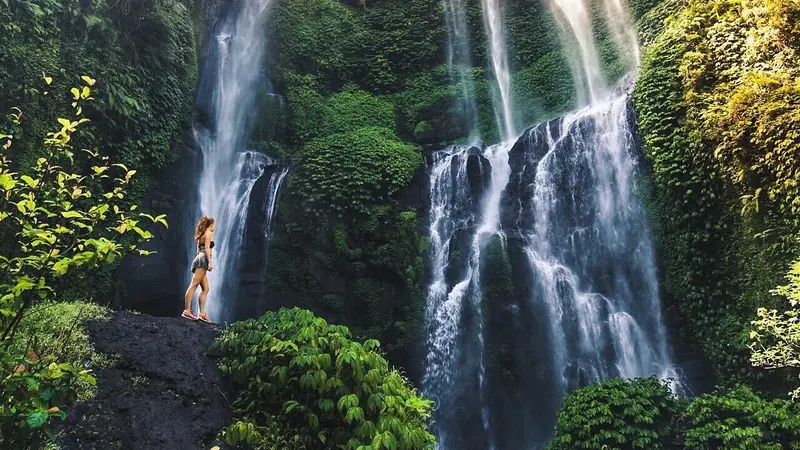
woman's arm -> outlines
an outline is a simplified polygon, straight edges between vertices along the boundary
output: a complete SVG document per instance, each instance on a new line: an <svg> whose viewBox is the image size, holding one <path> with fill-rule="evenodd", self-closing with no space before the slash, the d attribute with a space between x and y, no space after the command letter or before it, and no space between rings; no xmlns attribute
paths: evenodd
<svg viewBox="0 0 800 450"><path fill-rule="evenodd" d="M211 243L213 240L213 234L211 231L207 231L204 236L204 246L205 250L208 260L209 267L209 271L213 269L212 256L213 251L211 248Z"/></svg>

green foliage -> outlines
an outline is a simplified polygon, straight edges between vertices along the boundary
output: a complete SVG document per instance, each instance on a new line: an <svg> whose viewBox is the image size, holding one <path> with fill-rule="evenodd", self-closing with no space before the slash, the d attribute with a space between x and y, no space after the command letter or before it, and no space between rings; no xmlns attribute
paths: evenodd
<svg viewBox="0 0 800 450"><path fill-rule="evenodd" d="M56 282L69 274L84 273L91 268L111 263L126 250L135 251L138 243L149 240L152 235L138 226L141 221L165 223L164 216L155 217L137 212L135 207L121 209L135 171L121 164L111 164L109 158L87 149L74 150L81 142L78 130L89 120L82 116L85 104L93 99L91 92L96 80L83 75L81 85L70 90L73 112L57 119L60 129L47 134L42 146L43 154L31 168L17 166L11 162L20 147L12 134L0 134L0 235L5 237L0 253L0 366L3 378L0 384L3 401L0 417L2 421L2 441L9 448L26 448L39 442L50 432L50 418L64 416L62 408L76 396L81 383L94 383L87 371L57 360L58 354L48 354L46 345L41 355L28 350L37 348L35 327L27 326L33 333L24 345L13 341L24 315L36 302L54 298ZM15 107L9 117L15 130L20 130L23 112ZM43 82L44 96L54 79L45 74Z"/></svg>
<svg viewBox="0 0 800 450"><path fill-rule="evenodd" d="M421 157L414 147L399 141L388 128L370 127L353 132L334 134L311 143L302 149L296 172L291 185L301 196L309 213L321 214L333 213L340 217L353 214L367 214L379 203L387 201L408 184L421 162Z"/></svg>
<svg viewBox="0 0 800 450"><path fill-rule="evenodd" d="M3 350L0 354L0 365L2 369L0 383L0 442L5 448L24 449L39 449L48 439L53 437L52 426L53 418L62 420L67 416L63 408L76 400L76 393L80 388L80 384L94 384L95 380L86 369L80 370L69 364L57 363L53 355L41 359L32 352L26 357L15 357Z"/></svg>
<svg viewBox="0 0 800 450"><path fill-rule="evenodd" d="M395 91L405 86L411 75L439 64L440 47L445 38L444 21L441 2L437 0L364 0L361 4L359 15L369 27L370 33L367 43L368 54L372 56L371 63L376 65L367 76L369 88L382 92Z"/></svg>
<svg viewBox="0 0 800 450"><path fill-rule="evenodd" d="M655 378L642 378L629 381L614 379L574 391L565 400L558 416L555 432L555 438L547 448L551 450L566 449L657 449L670 448L664 445L671 442L677 431L676 418L680 410L678 401L672 394L666 384Z"/></svg>
<svg viewBox="0 0 800 450"><path fill-rule="evenodd" d="M291 426L280 422L277 416L273 415L268 417L265 425L261 425L245 421L238 421L228 427L223 431L226 443L231 446L245 445L260 450L305 450L309 448L304 442L303 437L293 432Z"/></svg>
<svg viewBox="0 0 800 450"><path fill-rule="evenodd" d="M378 206L368 215L357 221L331 220L325 217L313 223L307 220L307 214L295 194L287 192L278 207L284 218L276 227L273 235L267 277L271 289L291 299L284 304L299 304L327 317L346 323L359 339L379 339L393 358L404 358L411 347L421 339L424 304L421 285L424 272L423 254L426 250L425 243L419 232L419 219L413 210L399 212L395 206ZM295 263L297 257L307 262L302 265Z"/></svg>
<svg viewBox="0 0 800 450"><path fill-rule="evenodd" d="M395 102L400 120L398 130L404 136L408 136L419 142L428 142L460 137L468 135L470 130L452 130L452 120L448 116L454 113L453 107L460 89L456 86L450 84L449 74L445 66L441 66L429 72L421 73L409 82L407 89L395 95Z"/></svg>
<svg viewBox="0 0 800 450"><path fill-rule="evenodd" d="M302 76L286 73L287 95L292 114L292 128L298 143L306 143L316 139L339 133L353 132L365 127L381 127L393 129L395 125L395 117L393 105L379 97L356 89L337 93L325 98L317 92L318 87L311 75Z"/></svg>
<svg viewBox="0 0 800 450"><path fill-rule="evenodd" d="M780 312L776 309L758 308L758 318L752 322L755 328L750 335L750 348L753 353L751 360L754 365L769 369L782 368L800 368L800 307L800 260L794 263L787 277L790 284L778 288L772 293L785 297L789 300L790 306L788 310ZM800 399L800 387L798 387L790 394L794 400Z"/></svg>
<svg viewBox="0 0 800 450"><path fill-rule="evenodd" d="M219 371L232 377L237 393L234 405L245 418L276 417L302 438L307 448L386 449L416 449L433 448L435 438L426 430L432 403L418 395L416 391L399 372L389 369L388 363L379 352L379 343L373 339L362 343L352 341L347 327L331 325L307 311L295 308L266 313L260 318L233 324L214 344L213 351L220 356ZM235 432L251 435L255 428L245 422L244 429L240 425Z"/></svg>
<svg viewBox="0 0 800 450"><path fill-rule="evenodd" d="M549 119L557 116L573 108L576 101L576 96L574 84L568 62L562 52L551 52L542 56L531 66L522 69L514 75L512 87L515 100L521 105L520 118L523 127L544 119Z"/></svg>
<svg viewBox="0 0 800 450"><path fill-rule="evenodd" d="M787 25L797 13L794 3L763 1L745 3L722 0L711 2L667 2L646 15L648 25L643 65L634 95L640 129L652 167L653 188L648 202L655 234L664 259L666 302L677 304L680 315L678 325L684 329L682 348L699 347L712 363L719 380L726 385L762 381L765 388L781 388L780 380L748 368L747 334L755 309L776 304L767 291L776 284L783 267L796 256L796 236L800 228L792 208L795 182L789 179L798 168L795 156L787 156L784 149L792 145L796 107L790 79L795 79L796 63L797 32ZM674 14L662 27L658 19Z"/></svg>
<svg viewBox="0 0 800 450"><path fill-rule="evenodd" d="M85 324L87 320L103 320L110 314L110 310L102 306L88 302L71 302L67 303L45 302L31 308L23 318L16 333L9 346L9 353L19 355L32 351L37 355L53 355L57 361L69 364L74 367L92 368L108 363L104 357L96 353L90 340ZM93 385L79 383L76 395L79 400L85 400L94 395Z"/></svg>
<svg viewBox="0 0 800 450"><path fill-rule="evenodd" d="M696 450L731 449L775 450L800 448L800 408L798 404L783 400L774 400L770 402L760 398L746 387L740 387L720 395L703 395L694 399L688 406L684 415L685 427L685 448Z"/></svg>
<svg viewBox="0 0 800 450"><path fill-rule="evenodd" d="M786 400L767 401L754 394L749 388L741 386L714 394L706 394L689 401L675 398L666 385L656 378L625 380L615 379L573 391L565 400L559 413L555 438L547 449L653 449L694 450L731 449L776 450L800 448L800 405Z"/></svg>
<svg viewBox="0 0 800 450"><path fill-rule="evenodd" d="M77 0L45 1L41 0L14 1L0 11L0 31L5 39L0 48L0 88L5 94L0 104L3 111L17 105L33 118L22 127L27 136L41 136L48 128L49 117L64 108L65 103L54 99L44 102L35 94L41 91L37 82L42 73L91 73L102 82L98 85L99 99L86 111L89 118L104 118L96 130L86 136L93 146L102 149L105 154L146 173L160 169L172 161L171 146L188 122L196 84L197 70L192 13L184 2L173 0L154 2L112 2L100 1L83 4ZM30 140L24 149L32 155L25 160L32 163L39 154L40 146ZM71 81L55 76L54 90L69 90Z"/></svg>
<svg viewBox="0 0 800 450"><path fill-rule="evenodd" d="M84 75L83 86L72 89L74 111L71 118L58 118L60 130L52 133L44 140L45 156L39 158L31 171L14 172L11 157L16 148L13 135L1 135L3 142L0 161L0 234L16 239L0 253L0 266L4 268L0 281L0 323L4 340L12 335L26 309L36 301L54 296L53 283L73 270L112 263L125 250L137 250L133 243L126 249L117 238L135 233L141 241L150 240L151 233L140 228L141 221L166 223L163 216L156 217L136 212L136 207L121 209L127 188L136 172L121 164L110 164L108 157L102 157L96 152L84 149L74 153L71 142L79 127L90 120L82 117L83 103L90 101L94 80ZM22 112L13 112L12 119L17 126L22 118ZM51 77L45 77L45 84L50 85Z"/></svg>
<svg viewBox="0 0 800 450"><path fill-rule="evenodd" d="M20 167L31 168L46 151L40 138L50 131L54 121L71 104L71 96L66 95L76 80L67 74L88 74L99 81L93 89L96 100L85 107L84 116L94 122L94 127L82 131L81 141L85 147L95 149L138 172L127 190L127 205L137 201L155 184L154 178L175 159L173 147L189 123L197 83L198 23L202 21L202 3L197 0L122 1L40 0L0 0L0 95L0 111L3 115L15 106L25 112L24 120L14 132L18 145L14 159ZM89 285L70 284L70 289L61 288L61 298L79 299L106 294L111 288L113 266L108 268ZM43 96L42 72L53 77L50 96Z"/></svg>
<svg viewBox="0 0 800 450"><path fill-rule="evenodd" d="M362 60L367 39L365 25L353 15L350 9L338 2L326 0L280 0L276 6L275 28L278 51L278 61L284 69L296 73L309 75L324 89L336 88L353 79L368 62Z"/></svg>

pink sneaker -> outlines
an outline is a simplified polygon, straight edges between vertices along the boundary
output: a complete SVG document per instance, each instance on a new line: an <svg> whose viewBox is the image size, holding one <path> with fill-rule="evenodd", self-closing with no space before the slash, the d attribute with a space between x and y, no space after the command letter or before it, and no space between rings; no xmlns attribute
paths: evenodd
<svg viewBox="0 0 800 450"><path fill-rule="evenodd" d="M200 315L199 313L198 319L202 321L207 323L211 323L211 321L207 315L208 314L202 313Z"/></svg>
<svg viewBox="0 0 800 450"><path fill-rule="evenodd" d="M181 313L181 317L191 320L198 320L198 317L193 314L192 311L188 310L184 310L182 314Z"/></svg>

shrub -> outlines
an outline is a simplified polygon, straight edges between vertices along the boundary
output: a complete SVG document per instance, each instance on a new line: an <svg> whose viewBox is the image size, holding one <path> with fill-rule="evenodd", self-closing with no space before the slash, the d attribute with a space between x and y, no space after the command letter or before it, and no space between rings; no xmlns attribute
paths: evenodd
<svg viewBox="0 0 800 450"><path fill-rule="evenodd" d="M782 368L800 368L800 308L800 260L794 262L787 277L790 284L778 288L772 293L788 298L790 305L789 309L784 312L779 312L775 309L758 308L758 319L752 322L755 328L750 335L752 356L751 360L754 365L769 369ZM800 387L798 387L790 394L794 400L800 400Z"/></svg>
<svg viewBox="0 0 800 450"><path fill-rule="evenodd" d="M678 400L672 395L667 384L655 378L641 378L629 381L614 379L574 391L565 400L559 413L555 430L555 438L548 447L549 450L588 449L661 449L675 437L677 429L675 420L680 410Z"/></svg>
<svg viewBox="0 0 800 450"><path fill-rule="evenodd" d="M778 400L768 401L758 397L748 387L738 387L720 395L704 395L695 399L689 404L684 417L686 423L685 438L685 448L696 450L708 450L719 449L734 450L738 449L767 450L795 449L800 448L800 405L786 400Z"/></svg>
<svg viewBox="0 0 800 450"><path fill-rule="evenodd" d="M381 127L393 129L395 125L395 117L393 105L388 101L364 91L353 89L337 93L325 98L317 92L318 87L311 77L288 74L287 79L287 95L291 106L294 132L300 143L306 143L315 139L339 133L352 132L364 127Z"/></svg>
<svg viewBox="0 0 800 450"><path fill-rule="evenodd" d="M236 393L234 405L247 423L263 423L263 417L276 417L301 436L309 448L379 449L383 448L410 449L433 448L434 438L426 429L432 404L421 396L399 372L389 369L388 363L378 351L379 342L372 340L361 343L352 341L347 327L331 325L307 311L295 308L266 313L262 318L235 323L214 343L212 351L220 357L219 366L221 373L232 376ZM254 425L246 435L251 436L257 431ZM239 440L230 438L229 443L236 444Z"/></svg>
<svg viewBox="0 0 800 450"><path fill-rule="evenodd" d="M10 353L20 355L32 351L37 355L53 355L57 361L81 368L93 368L105 363L104 357L96 353L90 340L85 324L87 320L106 319L111 312L108 308L89 302L71 302L67 303L45 302L35 306L23 317L15 337L10 344ZM84 400L89 398L95 393L92 385L82 384L76 393L77 399Z"/></svg>
<svg viewBox="0 0 800 450"><path fill-rule="evenodd" d="M800 165L796 151L786 151L797 146L798 101L797 76L798 29L792 26L800 12L796 3L762 0L744 3L726 0L666 2L646 15L646 41L651 43L645 51L642 70L634 94L639 126L652 167L653 191L649 207L653 226L664 261L665 304L677 303L686 337L678 348L697 347L710 360L720 382L731 388L736 383L763 381L771 374L750 369L747 337L756 307L774 307L777 301L767 293L778 281L785 266L797 256L796 236L800 230L796 212L799 204L796 178ZM764 389L784 389L781 382L762 383Z"/></svg>
<svg viewBox="0 0 800 450"><path fill-rule="evenodd" d="M327 0L281 0L276 8L275 17L279 63L283 68L298 73L309 74L323 89L336 88L353 79L355 74L360 70L359 61L364 52L365 30L363 25L345 5Z"/></svg>
<svg viewBox="0 0 800 450"><path fill-rule="evenodd" d="M341 217L347 214L366 214L377 204L388 200L411 181L414 173L422 162L420 155L413 146L400 142L388 128L369 127L352 132L334 134L310 143L301 150L296 172L292 179L292 186L301 196L309 212L320 214L334 213Z"/></svg>
<svg viewBox="0 0 800 450"><path fill-rule="evenodd" d="M614 379L572 392L565 400L558 416L555 438L547 449L611 449L764 450L798 449L800 444L800 405L787 400L766 400L758 396L745 386L738 386L730 390L700 396L690 401L676 399L664 383L654 378L627 380Z"/></svg>
<svg viewBox="0 0 800 450"><path fill-rule="evenodd" d="M50 432L50 418L65 416L63 408L75 399L82 383L95 383L87 370L81 370L59 359L57 354L35 353L26 343L14 345L13 340L27 311L39 301L53 298L55 284L69 274L81 277L90 269L112 263L126 250L137 250L136 242L149 240L152 235L138 226L142 218L167 225L163 217L154 217L136 212L136 207L123 208L127 190L136 172L120 164L111 164L109 158L87 149L76 151L72 148L79 138L78 129L90 120L82 116L84 105L90 101L95 80L83 75L83 85L70 89L73 112L57 119L60 129L48 134L43 143L43 156L37 159L33 167L17 166L10 158L21 148L13 135L0 133L0 234L3 238L0 255L0 381L0 443L6 448L26 448L38 446ZM22 111L15 107L11 113L12 129L20 130ZM45 75L43 82L45 93L54 78ZM28 330L36 337L36 327L28 324Z"/></svg>

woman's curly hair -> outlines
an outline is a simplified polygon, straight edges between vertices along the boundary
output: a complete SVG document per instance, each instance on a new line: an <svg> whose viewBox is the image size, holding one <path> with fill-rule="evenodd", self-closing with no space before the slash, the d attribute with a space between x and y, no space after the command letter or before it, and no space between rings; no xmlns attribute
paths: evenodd
<svg viewBox="0 0 800 450"><path fill-rule="evenodd" d="M195 236L195 240L199 241L202 239L209 227L214 224L215 220L213 217L206 216L202 216L199 220L196 227Z"/></svg>

